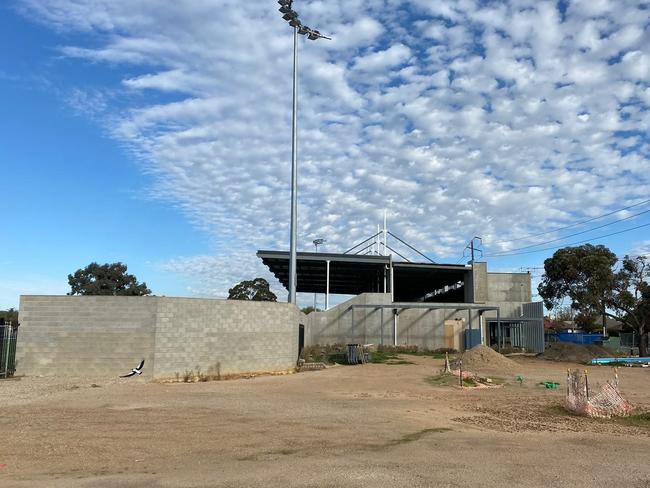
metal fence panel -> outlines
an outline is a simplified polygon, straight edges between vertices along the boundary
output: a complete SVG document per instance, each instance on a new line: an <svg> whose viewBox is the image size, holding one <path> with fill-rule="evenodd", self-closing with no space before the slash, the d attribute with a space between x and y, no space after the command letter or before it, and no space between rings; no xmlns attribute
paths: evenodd
<svg viewBox="0 0 650 488"><path fill-rule="evenodd" d="M0 377L5 378L12 376L15 372L15 358L18 329L18 325L13 325L9 322L4 324L0 325Z"/></svg>

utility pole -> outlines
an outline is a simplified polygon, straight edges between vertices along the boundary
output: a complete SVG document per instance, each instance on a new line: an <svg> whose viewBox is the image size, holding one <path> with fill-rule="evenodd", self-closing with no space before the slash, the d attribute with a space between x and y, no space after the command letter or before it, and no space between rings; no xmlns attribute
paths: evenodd
<svg viewBox="0 0 650 488"><path fill-rule="evenodd" d="M482 246L482 238L477 236L474 236L466 247L465 250L469 249L471 254L471 259L470 263L473 267L475 259L475 252L477 252L481 253L481 257L483 255L483 251L482 250L475 247L474 240L478 240Z"/></svg>

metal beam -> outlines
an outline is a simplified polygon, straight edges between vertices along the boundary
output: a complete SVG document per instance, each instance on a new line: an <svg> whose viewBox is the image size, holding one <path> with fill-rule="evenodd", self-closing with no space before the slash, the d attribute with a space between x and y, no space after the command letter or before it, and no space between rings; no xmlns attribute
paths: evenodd
<svg viewBox="0 0 650 488"><path fill-rule="evenodd" d="M500 311L500 307L496 306L489 306L477 304L463 303L436 303L432 302L428 303L420 303L394 302L396 303L384 304L351 304L348 308L380 308L413 309L419 308L422 309L439 309L462 310L496 311ZM514 321L519 319L512 319Z"/></svg>
<svg viewBox="0 0 650 488"><path fill-rule="evenodd" d="M420 255L429 261L435 264L435 261L434 261L424 254L403 240L394 234L390 231L388 231L389 236L390 235Z"/></svg>

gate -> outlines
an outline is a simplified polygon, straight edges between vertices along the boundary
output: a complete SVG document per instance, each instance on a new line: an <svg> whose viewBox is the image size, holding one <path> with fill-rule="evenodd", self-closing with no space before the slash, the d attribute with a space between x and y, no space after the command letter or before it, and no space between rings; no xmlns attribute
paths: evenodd
<svg viewBox="0 0 650 488"><path fill-rule="evenodd" d="M6 322L0 318L0 378L6 378L13 375L15 372L15 363L16 345L18 330L18 324L12 325L11 321Z"/></svg>

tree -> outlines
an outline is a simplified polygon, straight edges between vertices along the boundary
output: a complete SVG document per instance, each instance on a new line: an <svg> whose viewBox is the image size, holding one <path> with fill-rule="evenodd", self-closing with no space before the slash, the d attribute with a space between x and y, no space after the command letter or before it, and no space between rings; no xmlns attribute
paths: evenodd
<svg viewBox="0 0 650 488"><path fill-rule="evenodd" d="M0 323L5 322L10 322L15 325L18 324L18 311L13 308L9 308L8 310L0 310Z"/></svg>
<svg viewBox="0 0 650 488"><path fill-rule="evenodd" d="M599 317L597 316L585 314L577 314L575 320L576 328L586 332L597 332L602 330L602 326L598 322Z"/></svg>
<svg viewBox="0 0 650 488"><path fill-rule="evenodd" d="M609 304L614 313L607 315L618 320L638 334L639 340L639 354L644 357L648 355L648 338L650 331L650 282L650 266L645 256L631 257L625 255L620 269L616 274L616 285Z"/></svg>
<svg viewBox="0 0 650 488"><path fill-rule="evenodd" d="M308 306L301 309L301 312L307 315L307 314L317 311L315 312L319 312L323 310L321 309L316 307L315 309L313 306Z"/></svg>
<svg viewBox="0 0 650 488"><path fill-rule="evenodd" d="M228 299L239 300L267 301L277 302L277 296L270 290L270 286L267 280L258 277L253 280L242 281L229 290L229 294Z"/></svg>
<svg viewBox="0 0 650 488"><path fill-rule="evenodd" d="M127 273L127 266L120 262L109 264L100 265L94 262L86 267L78 270L73 274L68 275L68 280L71 290L67 295L98 295L121 296L142 296L151 294L151 290L148 289L146 283L138 283L137 278L133 275Z"/></svg>
<svg viewBox="0 0 650 488"><path fill-rule="evenodd" d="M603 245L596 246L588 244L578 247L568 247L556 251L551 258L546 259L544 263L545 274L537 290L544 301L544 305L550 310L561 305L565 298L569 298L571 302L571 308L582 315L593 316L601 316L605 313L607 305L610 301L616 280L613 268L617 261L616 255Z"/></svg>
<svg viewBox="0 0 650 488"><path fill-rule="evenodd" d="M561 249L544 262L545 274L538 288L539 294L543 298L545 306L550 310L562 303L563 298L571 299L571 306L580 316L589 317L599 316L612 318L619 321L639 335L639 352L642 357L648 354L648 338L650 332L650 267L646 257L641 256L633 258L626 255L617 268L618 259L610 250L603 246L584 245L579 247Z"/></svg>

